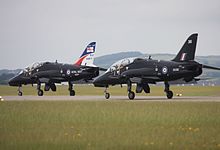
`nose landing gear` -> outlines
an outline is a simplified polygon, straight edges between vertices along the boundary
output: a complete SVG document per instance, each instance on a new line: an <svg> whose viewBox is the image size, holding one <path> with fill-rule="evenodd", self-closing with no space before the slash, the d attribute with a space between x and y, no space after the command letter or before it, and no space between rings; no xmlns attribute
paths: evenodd
<svg viewBox="0 0 220 150"><path fill-rule="evenodd" d="M109 87L106 87L104 91L105 97L107 99L111 98L110 97L110 93L107 92L107 88Z"/></svg>
<svg viewBox="0 0 220 150"><path fill-rule="evenodd" d="M129 81L128 79L127 84L128 97L131 101L132 100L135 98L135 94L132 90L132 84L130 80Z"/></svg>
<svg viewBox="0 0 220 150"><path fill-rule="evenodd" d="M132 91L128 91L128 97L131 101L132 100L135 98L135 93Z"/></svg>
<svg viewBox="0 0 220 150"><path fill-rule="evenodd" d="M38 96L43 96L43 90L41 90L41 83L39 81L37 84Z"/></svg>
<svg viewBox="0 0 220 150"><path fill-rule="evenodd" d="M18 96L22 96L22 92L21 87L20 85L18 88Z"/></svg>

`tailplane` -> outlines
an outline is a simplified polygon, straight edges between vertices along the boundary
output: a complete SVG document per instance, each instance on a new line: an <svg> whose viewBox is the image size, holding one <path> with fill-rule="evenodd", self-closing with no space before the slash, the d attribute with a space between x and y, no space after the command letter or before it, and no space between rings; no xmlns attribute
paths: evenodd
<svg viewBox="0 0 220 150"><path fill-rule="evenodd" d="M181 49L177 55L172 61L180 62L183 61L187 61L194 60L195 56L196 47L198 34L196 33L194 34L192 34L186 41Z"/></svg>
<svg viewBox="0 0 220 150"><path fill-rule="evenodd" d="M93 61L94 63L94 57L96 45L96 42L91 42L86 48L80 57L75 63L75 65L91 66L94 66Z"/></svg>

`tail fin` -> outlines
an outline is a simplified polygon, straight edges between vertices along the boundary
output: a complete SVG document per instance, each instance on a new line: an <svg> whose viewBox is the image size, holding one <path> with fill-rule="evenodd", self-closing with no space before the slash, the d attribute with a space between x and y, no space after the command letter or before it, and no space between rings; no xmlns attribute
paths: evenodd
<svg viewBox="0 0 220 150"><path fill-rule="evenodd" d="M96 42L91 42L86 48L80 57L75 63L75 65L79 65L90 66L95 66L93 65L94 59L95 50L96 46Z"/></svg>
<svg viewBox="0 0 220 150"><path fill-rule="evenodd" d="M198 34L196 33L194 34L192 34L186 41L181 49L177 55L172 61L180 62L183 61L187 61L194 60L195 56L196 46L197 42L197 38Z"/></svg>

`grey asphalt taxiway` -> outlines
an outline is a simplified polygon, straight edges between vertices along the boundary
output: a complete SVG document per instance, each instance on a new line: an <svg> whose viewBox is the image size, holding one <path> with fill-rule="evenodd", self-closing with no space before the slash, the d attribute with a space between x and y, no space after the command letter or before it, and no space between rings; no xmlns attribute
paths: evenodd
<svg viewBox="0 0 220 150"><path fill-rule="evenodd" d="M2 96L2 99L5 101L108 101L115 100L140 101L190 101L195 102L199 101L204 102L220 102L220 97L212 97L198 96L194 96L186 97L188 96L177 97L173 97L173 99L169 99L169 100L164 96L136 96L134 100L130 100L126 97L128 96L111 96L109 100L107 100L103 97L105 96L98 95L96 96L92 95L94 96Z"/></svg>

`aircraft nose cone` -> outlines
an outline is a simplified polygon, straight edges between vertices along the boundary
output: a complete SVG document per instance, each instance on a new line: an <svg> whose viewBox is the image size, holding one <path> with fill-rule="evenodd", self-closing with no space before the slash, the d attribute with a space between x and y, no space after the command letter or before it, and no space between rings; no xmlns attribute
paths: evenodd
<svg viewBox="0 0 220 150"><path fill-rule="evenodd" d="M94 86L99 87L103 87L104 86L103 81L103 77L101 76L97 78L93 81Z"/></svg>
<svg viewBox="0 0 220 150"><path fill-rule="evenodd" d="M13 78L9 80L8 84L11 86L15 85L14 84Z"/></svg>
<svg viewBox="0 0 220 150"><path fill-rule="evenodd" d="M16 76L12 78L11 78L8 83L10 86L18 86L18 77Z"/></svg>
<svg viewBox="0 0 220 150"><path fill-rule="evenodd" d="M99 77L97 78L93 81L94 86L95 85L98 84L100 81L100 77Z"/></svg>

